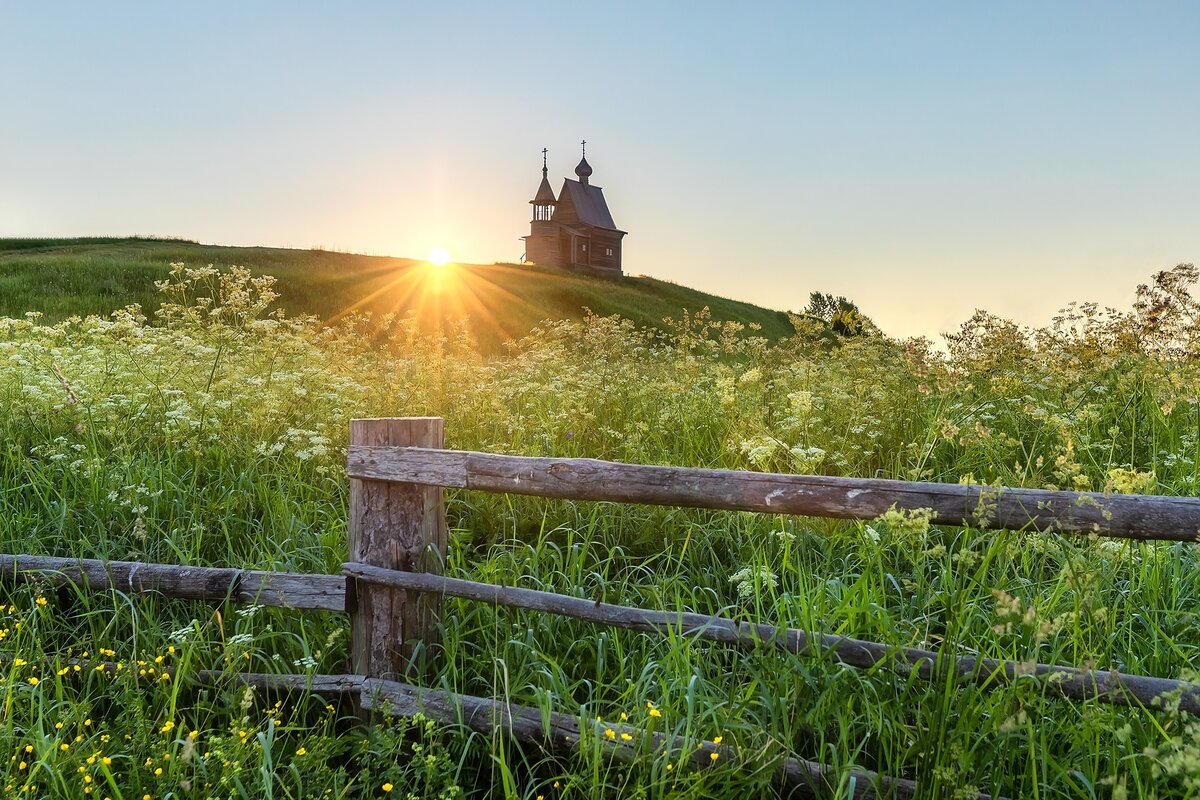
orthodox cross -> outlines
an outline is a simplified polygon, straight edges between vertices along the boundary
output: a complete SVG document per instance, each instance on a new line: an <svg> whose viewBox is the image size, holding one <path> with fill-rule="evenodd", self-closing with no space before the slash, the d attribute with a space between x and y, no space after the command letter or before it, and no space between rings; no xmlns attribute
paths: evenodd
<svg viewBox="0 0 1200 800"><path fill-rule="evenodd" d="M582 140L581 143L582 150L582 154L585 159L586 155L586 140Z"/></svg>
<svg viewBox="0 0 1200 800"><path fill-rule="evenodd" d="M547 169L547 157L548 149L543 147L543 170L546 171Z"/></svg>

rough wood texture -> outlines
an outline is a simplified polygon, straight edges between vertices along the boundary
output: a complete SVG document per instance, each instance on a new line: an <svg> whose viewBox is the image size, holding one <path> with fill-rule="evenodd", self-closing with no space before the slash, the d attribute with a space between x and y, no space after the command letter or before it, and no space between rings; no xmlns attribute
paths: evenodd
<svg viewBox="0 0 1200 800"><path fill-rule="evenodd" d="M286 608L338 611L345 611L345 578L338 575L315 575L133 562L20 555L0 555L0 581L42 581L51 585L76 585L93 590L112 590L145 594L152 593L170 597L221 602L227 599L234 602Z"/></svg>
<svg viewBox="0 0 1200 800"><path fill-rule="evenodd" d="M248 570L243 572L238 588L237 597L238 602L285 608L322 610L344 612L346 608L345 599L345 581L342 576L317 574L285 573Z"/></svg>
<svg viewBox="0 0 1200 800"><path fill-rule="evenodd" d="M319 694L358 694L362 690L364 677L356 675L334 675L324 674L302 675L258 673L232 673L214 670L203 670L196 673L195 679L202 683L218 683L225 680L233 680L245 685L261 689L268 689L298 691L308 691Z"/></svg>
<svg viewBox="0 0 1200 800"><path fill-rule="evenodd" d="M388 447L350 446L347 471L353 478L405 481L433 485L558 498L639 503L851 519L874 519L894 505L902 509L933 508L937 524L969 524L980 528L1049 530L1151 540L1196 541L1200 536L1200 498L1104 494L963 485L622 464L588 459L535 458L471 452Z"/></svg>
<svg viewBox="0 0 1200 800"><path fill-rule="evenodd" d="M493 604L552 613L605 625L637 630L675 633L745 647L773 646L801 655L829 654L843 663L862 668L882 665L889 668L915 671L923 679L933 679L941 667L984 684L1011 681L1025 675L1046 677L1045 685L1052 691L1073 699L1090 699L1109 704L1152 707L1156 697L1178 692L1180 709L1200 715L1200 685L1176 680L1050 665L960 657L917 648L897 648L874 642L826 634L810 636L802 630L739 622L722 617L685 612L658 611L599 603L591 600L529 589L515 588L418 573L402 573L348 563L343 571L356 579Z"/></svg>
<svg viewBox="0 0 1200 800"><path fill-rule="evenodd" d="M427 485L356 479L350 480L349 560L400 571L440 572L446 548L446 532L441 488ZM408 676L419 642L424 670L433 670L431 654L437 645L436 622L440 607L440 598L376 584L358 585L353 603L351 655L354 673L375 677L392 678ZM351 420L351 444L359 446L440 448L444 445L443 421L439 418L415 418L365 419Z"/></svg>

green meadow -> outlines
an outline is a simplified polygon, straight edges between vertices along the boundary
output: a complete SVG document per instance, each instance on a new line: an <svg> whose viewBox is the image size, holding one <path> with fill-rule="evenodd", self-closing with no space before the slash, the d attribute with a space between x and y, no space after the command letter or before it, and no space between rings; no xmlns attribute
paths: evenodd
<svg viewBox="0 0 1200 800"><path fill-rule="evenodd" d="M1116 311L1075 304L1045 328L1025 329L980 312L947 339L945 348L736 304L649 279L611 281L504 266L449 269L338 253L208 248L178 241L39 242L0 250L0 509L0 551L337 574L346 551L345 451L351 417L441 415L449 448L701 467L1194 496L1200 479L1200 306L1190 265L1149 276L1134 308ZM431 685L528 706L737 746L740 756L701 767L639 739L634 762L609 761L597 745L566 756L418 718L366 727L337 698L195 682L197 672L346 673L349 631L344 616L5 583L0 621L0 767L5 796L47 798L723 798L773 796L773 764L789 755L831 765L839 798L862 792L852 769L917 780L920 797L1181 798L1200 796L1200 723L1167 698L1143 708L1062 699L1042 677L997 683L848 667L833 660L595 627L578 621L446 599L443 662ZM956 654L1193 679L1200 656L1200 573L1196 545L973 529L897 513L861 523L742 513L560 501L448 491L449 575L623 604L707 613Z"/></svg>

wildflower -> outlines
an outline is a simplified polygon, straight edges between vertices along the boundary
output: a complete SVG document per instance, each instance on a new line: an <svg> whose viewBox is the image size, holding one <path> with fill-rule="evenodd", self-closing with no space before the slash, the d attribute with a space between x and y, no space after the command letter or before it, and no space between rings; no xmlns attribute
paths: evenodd
<svg viewBox="0 0 1200 800"><path fill-rule="evenodd" d="M303 756L307 753L306 748L302 747L301 747L296 750L296 755L299 756Z"/></svg>
<svg viewBox="0 0 1200 800"><path fill-rule="evenodd" d="M36 676L31 676L33 677L28 678L28 683L33 686L37 686L40 681Z"/></svg>
<svg viewBox="0 0 1200 800"><path fill-rule="evenodd" d="M888 525L891 530L900 535L907 535L913 537L924 535L929 529L932 521L937 515L933 509L928 508L906 509L899 509L895 503L874 521Z"/></svg>
<svg viewBox="0 0 1200 800"><path fill-rule="evenodd" d="M719 753L715 752L711 752L709 756L711 761L715 762L716 761L717 761L719 757Z"/></svg>
<svg viewBox="0 0 1200 800"><path fill-rule="evenodd" d="M160 733L166 733L172 730L175 726L174 721L167 721L160 730Z"/></svg>
<svg viewBox="0 0 1200 800"><path fill-rule="evenodd" d="M730 575L729 581L736 584L737 593L739 598L746 599L754 596L756 583L768 592L777 588L777 576L765 566L755 568L745 567Z"/></svg>
<svg viewBox="0 0 1200 800"><path fill-rule="evenodd" d="M627 732L623 732L620 736L623 741L631 741L633 737Z"/></svg>
<svg viewBox="0 0 1200 800"><path fill-rule="evenodd" d="M717 735L719 736L714 737L713 742L716 746L721 744L723 740L723 736Z"/></svg>
<svg viewBox="0 0 1200 800"><path fill-rule="evenodd" d="M393 784L389 783L384 783L382 786L382 790L385 792L391 792L393 788Z"/></svg>
<svg viewBox="0 0 1200 800"><path fill-rule="evenodd" d="M615 739L616 735L614 730L610 728L605 728L604 734L607 738L611 739Z"/></svg>
<svg viewBox="0 0 1200 800"><path fill-rule="evenodd" d="M37 605L41 607L45 607L48 603L47 599L43 596L39 596L35 601Z"/></svg>

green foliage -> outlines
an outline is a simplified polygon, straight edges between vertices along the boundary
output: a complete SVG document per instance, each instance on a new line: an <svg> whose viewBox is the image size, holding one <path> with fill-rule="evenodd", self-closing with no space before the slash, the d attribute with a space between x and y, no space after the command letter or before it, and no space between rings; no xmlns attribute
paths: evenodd
<svg viewBox="0 0 1200 800"><path fill-rule="evenodd" d="M810 294L810 301L803 313L793 320L798 333L803 333L807 327L825 340L834 342L847 337L878 335L879 331L872 321L860 312L855 304L842 296L835 296L815 291ZM815 322L817 327L813 330L811 324Z"/></svg>
<svg viewBox="0 0 1200 800"><path fill-rule="evenodd" d="M335 573L345 551L347 429L352 416L444 415L450 447L524 454L974 483L1195 495L1200 474L1200 362L1195 357L1194 276L1184 267L1157 277L1129 313L1075 305L1050 327L1030 331L980 313L948 340L948 353L874 334L827 340L799 335L777 341L710 312L682 313L654 328L612 315L544 322L489 359L462 326L429 333L415 316L325 326L274 310L287 289L251 270L165 267L154 301L103 317L0 319L0 550L18 552ZM577 755L560 756L420 720L364 729L335 699L306 694L278 698L225 683L209 689L190 682L197 670L330 674L345 671L347 628L340 617L33 586L6 589L0 620L0 748L12 756L0 785L15 796L286 798L357 797L747 797L771 793L773 760L788 754L831 764L845 796L851 767L919 780L923 797L967 797L977 790L1020 797L1195 797L1200 728L1169 701L1147 709L1062 700L1042 678L984 687L940 672L933 682L900 671L850 669L821 654L798 656L592 627L569 619L447 600L438 686L600 721ZM893 511L867 524L681 509L566 502L451 492L449 574L617 603L708 613L986 658L1088 665L1167 677L1192 676L1200 634L1200 571L1194 546L943 527L927 514ZM598 742L615 723L634 726L632 764L605 759ZM698 768L687 760L697 741L720 736L744 755ZM653 748L652 732L681 736L682 751Z"/></svg>

